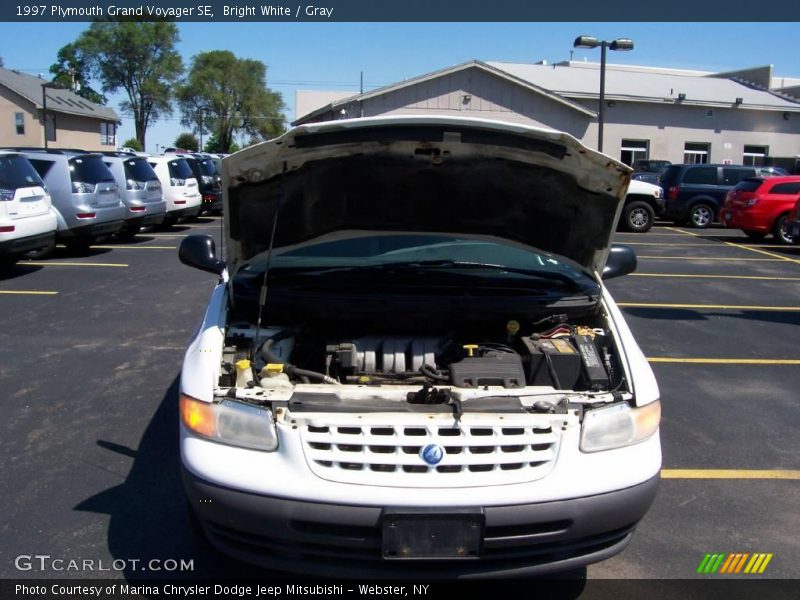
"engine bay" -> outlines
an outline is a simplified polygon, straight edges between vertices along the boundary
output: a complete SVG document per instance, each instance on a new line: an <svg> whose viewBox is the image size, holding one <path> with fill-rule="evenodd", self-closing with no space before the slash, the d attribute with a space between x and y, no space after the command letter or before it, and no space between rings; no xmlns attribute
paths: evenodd
<svg viewBox="0 0 800 600"><path fill-rule="evenodd" d="M258 329L247 323L233 324L227 329L218 384L218 388L241 388L288 389L301 384L319 384L327 386L434 386L464 389L502 388L509 391L534 386L543 386L553 390L592 393L625 391L625 377L613 337L598 316L581 318L579 323L572 323L567 315L555 315L533 323L521 323L514 319L465 330L403 334L392 330L344 331L339 327L306 324L290 327L274 326Z"/></svg>

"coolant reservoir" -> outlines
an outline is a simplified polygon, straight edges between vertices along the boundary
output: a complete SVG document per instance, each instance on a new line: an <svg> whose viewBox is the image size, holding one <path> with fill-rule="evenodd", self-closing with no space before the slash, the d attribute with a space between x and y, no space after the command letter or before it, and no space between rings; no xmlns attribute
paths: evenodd
<svg viewBox="0 0 800 600"><path fill-rule="evenodd" d="M260 371L260 384L262 388L269 389L283 389L292 388L293 386L287 374L282 372L283 365L276 365L268 364Z"/></svg>
<svg viewBox="0 0 800 600"><path fill-rule="evenodd" d="M250 359L243 359L235 362L236 374L236 387L247 387L247 384L253 380L253 378Z"/></svg>

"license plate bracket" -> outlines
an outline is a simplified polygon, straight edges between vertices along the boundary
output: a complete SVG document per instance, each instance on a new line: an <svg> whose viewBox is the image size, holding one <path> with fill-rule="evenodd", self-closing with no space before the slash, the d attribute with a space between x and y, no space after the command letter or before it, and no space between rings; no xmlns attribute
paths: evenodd
<svg viewBox="0 0 800 600"><path fill-rule="evenodd" d="M385 560L477 559L481 554L485 519L483 509L412 509L402 508L398 509L386 508L382 515L382 553Z"/></svg>

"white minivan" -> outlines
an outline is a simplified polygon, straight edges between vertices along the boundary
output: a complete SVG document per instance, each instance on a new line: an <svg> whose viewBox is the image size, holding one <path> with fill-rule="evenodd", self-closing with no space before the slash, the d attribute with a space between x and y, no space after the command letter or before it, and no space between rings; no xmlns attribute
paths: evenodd
<svg viewBox="0 0 800 600"><path fill-rule="evenodd" d="M163 198L166 202L166 214L162 223L166 225L173 225L182 219L190 219L198 216L201 210L201 196L196 178L186 160L173 155L174 156L150 156L147 160L157 175L161 183Z"/></svg>
<svg viewBox="0 0 800 600"><path fill-rule="evenodd" d="M50 198L39 175L25 156L19 153L0 150L0 267L13 265L24 253L42 251L54 247L57 222Z"/></svg>
<svg viewBox="0 0 800 600"><path fill-rule="evenodd" d="M278 138L240 151L224 160L225 260L218 256L210 236L187 236L178 253L183 262L220 276L205 313L185 355L180 384L180 450L183 481L195 523L216 548L238 559L288 571L344 577L413 577L514 576L572 569L621 553L655 497L661 464L659 391L655 377L603 281L635 270L636 258L630 247L611 245L630 176L630 168L588 148L568 134L498 121L449 117L406 116L353 119L299 126Z"/></svg>

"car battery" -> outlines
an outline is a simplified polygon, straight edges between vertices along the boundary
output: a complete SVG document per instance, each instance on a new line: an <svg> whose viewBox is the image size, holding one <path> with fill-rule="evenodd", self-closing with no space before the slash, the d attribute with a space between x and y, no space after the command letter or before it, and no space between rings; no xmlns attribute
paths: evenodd
<svg viewBox="0 0 800 600"><path fill-rule="evenodd" d="M578 350L569 338L538 338L524 337L522 340L529 353L527 360L526 377L528 385L536 385L551 386L557 389L577 389L581 380L581 356ZM552 372L548 363L552 366Z"/></svg>

